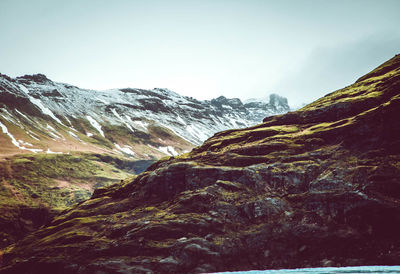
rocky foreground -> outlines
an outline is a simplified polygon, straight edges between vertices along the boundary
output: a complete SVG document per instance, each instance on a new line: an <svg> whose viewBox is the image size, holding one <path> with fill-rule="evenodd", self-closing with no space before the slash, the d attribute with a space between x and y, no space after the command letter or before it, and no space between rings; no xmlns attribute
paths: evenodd
<svg viewBox="0 0 400 274"><path fill-rule="evenodd" d="M181 273L206 272L234 270L307 267L313 266L386 265L398 264L400 259L400 56L399 54L350 86L332 93L298 111L265 119L263 124L249 128L218 133L190 153L158 162L140 175L110 187L96 190L91 199L81 203L53 219L49 225L29 235L15 245L3 251L3 273L97 273Z"/></svg>

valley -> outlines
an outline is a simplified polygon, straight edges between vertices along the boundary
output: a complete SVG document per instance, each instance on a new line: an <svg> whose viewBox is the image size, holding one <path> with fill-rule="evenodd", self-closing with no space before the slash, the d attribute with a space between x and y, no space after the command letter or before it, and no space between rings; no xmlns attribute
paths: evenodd
<svg viewBox="0 0 400 274"><path fill-rule="evenodd" d="M166 157L150 165L146 171L115 184L95 189L91 198L69 208L47 220L47 224L16 243L3 249L3 273L140 273L201 273L222 271L311 267L373 265L397 265L400 254L400 217L399 190L400 166L400 55L396 55L349 86L331 93L296 111L264 118L262 123L245 128L224 130L215 134L190 151ZM189 141L191 137L187 135L182 137ZM5 187L11 192L9 182Z"/></svg>
<svg viewBox="0 0 400 274"><path fill-rule="evenodd" d="M183 96L166 89L143 90L130 88L99 91L82 89L67 84L54 82L41 74L12 78L0 74L0 214L1 239L0 247L6 247L45 224L55 216L69 207L90 198L96 188L105 187L141 173L158 159L186 153L216 132L225 129L235 127L243 127L260 122L264 116L288 111L289 107L286 99L276 95L270 95L270 102L256 101L244 105L239 99L229 99L222 96L210 101L202 101Z"/></svg>

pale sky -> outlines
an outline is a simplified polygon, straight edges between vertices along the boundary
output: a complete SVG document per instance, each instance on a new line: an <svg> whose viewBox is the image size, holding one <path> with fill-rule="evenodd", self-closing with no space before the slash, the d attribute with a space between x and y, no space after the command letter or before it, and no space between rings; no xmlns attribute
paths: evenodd
<svg viewBox="0 0 400 274"><path fill-rule="evenodd" d="M221 95L243 99L255 97L264 97L273 92L288 97L290 106L309 102L337 89L344 87L383 62L400 52L400 0L350 0L341 1L315 0L271 1L263 0L204 0L194 1L112 0L0 0L0 72L14 77L26 74L43 73L53 80L91 89L126 88L168 88L181 94L201 99L210 99Z"/></svg>

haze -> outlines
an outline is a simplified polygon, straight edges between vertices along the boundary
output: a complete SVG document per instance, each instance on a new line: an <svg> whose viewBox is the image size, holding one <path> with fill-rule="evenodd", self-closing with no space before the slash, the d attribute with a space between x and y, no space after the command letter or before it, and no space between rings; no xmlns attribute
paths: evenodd
<svg viewBox="0 0 400 274"><path fill-rule="evenodd" d="M288 97L290 106L301 105L352 83L358 78L391 57L400 52L400 1L304 1L233 1L214 0L206 1L130 1L126 0L104 1L94 0L78 1L38 0L34 1L2 0L0 4L0 72L14 77L26 74L44 73L52 80L76 85L82 88L102 89L132 87L137 88L163 87L199 99L209 99L220 95L245 99L257 97L264 97L273 92Z"/></svg>

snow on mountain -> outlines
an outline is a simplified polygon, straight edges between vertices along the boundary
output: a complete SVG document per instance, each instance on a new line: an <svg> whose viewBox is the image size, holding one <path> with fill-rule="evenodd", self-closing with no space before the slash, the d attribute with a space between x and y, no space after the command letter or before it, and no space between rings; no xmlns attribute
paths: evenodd
<svg viewBox="0 0 400 274"><path fill-rule="evenodd" d="M245 106L251 114L252 117L257 120L259 119L263 119L267 116L271 116L273 115L287 113L290 109L288 103L287 98L280 96L276 94L270 94L268 98L254 99L256 98L245 100L244 104Z"/></svg>
<svg viewBox="0 0 400 274"><path fill-rule="evenodd" d="M67 84L54 82L41 74L21 76L14 79L0 74L0 121L4 121L2 127L4 132L5 122L12 124L14 128L19 127L25 134L26 141L38 146L38 148L28 148L46 150L51 143L64 141L58 148L65 151L76 146L76 141L81 146L90 146L121 153L127 156L142 158L150 158L157 154L174 156L200 144L215 133L226 129L246 127L259 123L267 116L283 113L289 110L287 99L275 94L270 95L268 102L253 100L243 103L237 98L231 99L221 96L210 101L201 101L190 97L182 96L170 90L158 88L151 90L147 90L130 88L99 91L83 89ZM42 143L44 139L49 140L44 148ZM25 135L20 131L20 135Z"/></svg>

